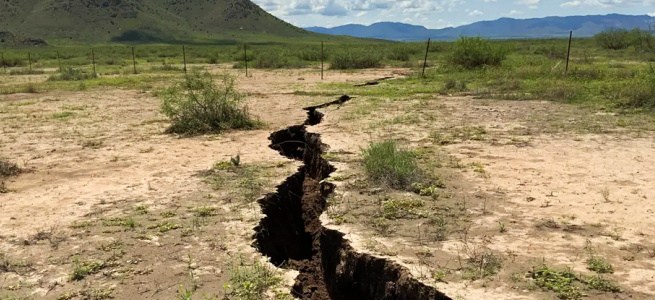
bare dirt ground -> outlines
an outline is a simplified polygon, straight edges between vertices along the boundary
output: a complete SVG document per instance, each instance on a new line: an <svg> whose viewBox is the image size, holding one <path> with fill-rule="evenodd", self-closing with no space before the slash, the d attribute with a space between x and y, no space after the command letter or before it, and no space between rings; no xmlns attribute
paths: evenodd
<svg viewBox="0 0 655 300"><path fill-rule="evenodd" d="M310 129L323 134L323 142L331 146L328 158L339 169L333 179L338 189L323 221L329 227L343 231L356 249L398 261L424 282L434 285L454 299L532 299L555 298L554 294L535 286L528 273L541 263L590 275L586 260L591 256L605 257L615 272L603 276L617 282L623 291L617 293L584 291L592 299L651 299L655 297L655 247L652 229L655 224L655 134L617 125L617 116L545 101L505 101L431 95L408 95L409 100L384 99L372 109L364 96L337 109L327 108L325 122ZM149 93L132 90L102 90L0 95L0 153L29 171L6 182L10 192L0 196L0 297L30 297L34 299L103 299L108 295L120 299L170 299L178 297L180 288L196 290L195 294L220 297L236 266L262 259L251 246L253 230L261 215L252 200L270 191L298 166L267 147L269 133L303 121L306 115L299 107L334 99L324 96L300 96L293 92L315 90L321 81L315 70L254 71L252 77L239 77L239 89L249 95L248 108L266 124L265 129L183 138L162 134L168 123L158 109L160 101ZM426 169L440 175L444 184L427 196L385 189L366 182L361 166L360 149L374 141L393 139L418 152ZM208 182L201 173L238 154L244 164L254 166L261 185L246 197L239 182ZM323 82L361 82L371 79L409 72L402 69L378 69L351 73L329 72ZM502 266L485 276L470 276L468 262L491 254ZM381 204L396 199L421 201L421 208L389 217ZM280 298L293 282L294 272L284 272L279 294L269 293L269 298ZM74 274L87 270L79 280Z"/></svg>

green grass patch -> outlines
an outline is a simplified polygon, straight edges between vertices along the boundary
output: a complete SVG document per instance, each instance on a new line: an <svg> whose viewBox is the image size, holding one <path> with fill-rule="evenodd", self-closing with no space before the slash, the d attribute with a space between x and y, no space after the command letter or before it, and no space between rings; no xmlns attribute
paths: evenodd
<svg viewBox="0 0 655 300"><path fill-rule="evenodd" d="M252 300L257 300L264 299L264 295L266 291L280 283L281 279L274 269L258 261L248 265L241 261L238 265L234 266L230 272L230 278L229 282L225 287L225 295L227 299Z"/></svg>
<svg viewBox="0 0 655 300"><path fill-rule="evenodd" d="M420 176L420 171L416 162L416 156L414 152L408 150L400 149L395 141L385 141L383 142L370 144L366 149L362 150L365 170L369 178L378 183L384 184L390 187L400 189L406 189L414 182L418 180Z"/></svg>

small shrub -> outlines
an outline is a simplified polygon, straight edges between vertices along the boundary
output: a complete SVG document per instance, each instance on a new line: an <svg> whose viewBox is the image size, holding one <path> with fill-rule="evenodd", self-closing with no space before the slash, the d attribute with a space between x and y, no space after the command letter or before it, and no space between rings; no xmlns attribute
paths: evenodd
<svg viewBox="0 0 655 300"><path fill-rule="evenodd" d="M386 141L384 142L371 144L368 148L363 150L364 165L369 178L377 182L385 184L393 188L399 188L403 189L409 187L419 176L420 172L416 163L415 154L410 151L399 149L395 141Z"/></svg>
<svg viewBox="0 0 655 300"><path fill-rule="evenodd" d="M173 123L167 131L168 133L195 134L214 132L220 132L231 129L250 129L258 127L260 123L252 118L247 109L241 105L244 96L236 91L235 77L226 74L222 75L219 84L214 83L212 74L195 72L161 93L163 100L161 107L163 112Z"/></svg>
<svg viewBox="0 0 655 300"><path fill-rule="evenodd" d="M587 261L587 268L592 271L599 273L614 273L612 265L603 258L602 257L592 256Z"/></svg>
<svg viewBox="0 0 655 300"><path fill-rule="evenodd" d="M350 69L358 69L375 68L381 66L382 56L378 52L362 50L347 50L335 53L332 58L330 68L339 70Z"/></svg>
<svg viewBox="0 0 655 300"><path fill-rule="evenodd" d="M624 86L623 87L623 92L627 95L627 100L623 105L624 107L631 108L636 108L652 110L655 109L655 67L650 65L645 72Z"/></svg>
<svg viewBox="0 0 655 300"><path fill-rule="evenodd" d="M655 37L652 32L636 28L630 31L631 40L631 44L634 48L637 53L647 53L655 51Z"/></svg>
<svg viewBox="0 0 655 300"><path fill-rule="evenodd" d="M630 31L623 29L609 29L599 33L594 36L594 40L595 40L598 46L604 49L617 50L628 48L630 45Z"/></svg>
<svg viewBox="0 0 655 300"><path fill-rule="evenodd" d="M50 81L77 81L89 79L98 77L97 75L88 73L81 70L69 67L64 69L60 74L56 75L52 75L47 79Z"/></svg>
<svg viewBox="0 0 655 300"><path fill-rule="evenodd" d="M607 292L612 292L616 293L622 291L620 287L615 283L606 279L600 275L596 275L581 279L587 286L590 289Z"/></svg>
<svg viewBox="0 0 655 300"><path fill-rule="evenodd" d="M260 262L256 261L251 265L245 265L243 261L237 266L235 266L231 272L229 284L225 286L226 294L225 292L226 299L253 300L257 300L264 299L264 295L267 290L281 282L281 278L276 273L274 269Z"/></svg>
<svg viewBox="0 0 655 300"><path fill-rule="evenodd" d="M508 51L499 45L495 45L491 41L477 37L462 37L454 42L452 52L449 57L449 61L454 65L463 67L467 69L472 69L487 66L499 66L506 57Z"/></svg>
<svg viewBox="0 0 655 300"><path fill-rule="evenodd" d="M569 270L563 271L559 271L553 270L546 266L542 266L532 273L532 277L536 285L544 289L550 290L556 293L558 298L566 300L573 299L580 299L583 295L573 283L578 279L576 275Z"/></svg>
<svg viewBox="0 0 655 300"><path fill-rule="evenodd" d="M389 219L396 219L405 218L412 215L416 214L415 209L423 206L424 204L421 200L413 199L404 199L400 200L396 199L392 199L383 203L381 208L381 212L384 218Z"/></svg>
<svg viewBox="0 0 655 300"><path fill-rule="evenodd" d="M0 159L0 177L5 177L17 175L21 172L21 170L17 165L17 164L11 162L5 159L1 158Z"/></svg>

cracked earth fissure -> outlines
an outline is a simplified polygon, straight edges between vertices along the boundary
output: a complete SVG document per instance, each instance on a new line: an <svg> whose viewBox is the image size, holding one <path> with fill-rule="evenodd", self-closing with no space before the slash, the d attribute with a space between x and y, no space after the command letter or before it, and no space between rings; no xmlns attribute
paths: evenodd
<svg viewBox="0 0 655 300"><path fill-rule="evenodd" d="M276 192L267 195L258 202L265 216L254 230L255 247L264 255L270 257L271 262L282 267L299 271L291 294L298 299L364 300L369 299L410 299L414 300L433 299L451 299L434 288L426 285L413 278L407 269L389 260L357 252L350 245L341 232L325 228L319 218L327 207L327 198L334 192L334 185L324 180L337 169L321 156L329 147L321 142L320 134L307 132L307 126L319 124L323 118L323 114L314 108L308 110L308 118L303 124L292 126L270 134L271 147L285 157L304 162L297 171L278 186Z"/></svg>

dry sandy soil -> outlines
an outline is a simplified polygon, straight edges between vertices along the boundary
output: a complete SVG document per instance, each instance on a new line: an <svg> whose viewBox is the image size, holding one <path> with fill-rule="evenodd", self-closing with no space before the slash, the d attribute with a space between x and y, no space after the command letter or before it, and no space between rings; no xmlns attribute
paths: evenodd
<svg viewBox="0 0 655 300"><path fill-rule="evenodd" d="M655 299L655 201L655 134L617 126L613 116L570 106L542 101L519 102L477 99L464 96L418 95L414 99L386 99L362 115L369 99L358 98L337 109L327 108L325 121L309 130L323 134L323 142L331 146L329 158L338 169L333 178L337 189L331 209L323 217L324 225L344 232L358 250L389 258L407 267L416 277L456 299L532 299L555 298L554 294L533 286L529 272L541 264L588 274L587 259L591 256L605 257L615 272L604 276L618 283L622 293L586 291L590 299ZM158 109L160 101L148 92L121 89L0 95L0 153L28 171L5 182L10 192L0 196L0 299L23 296L35 299L101 299L107 293L118 299L174 299L181 289L195 288L197 295L221 297L236 265L263 260L251 246L252 229L262 217L255 202L243 200L238 186L228 182L213 188L201 175L217 162L239 155L243 164L256 166L262 182L257 197L273 190L275 185L291 174L297 165L268 148L270 132L304 122L303 106L333 100L327 96L300 96L293 92L316 90L321 81L314 70L256 71L252 77L239 77L239 90L248 94L248 109L267 124L262 129L186 138L162 134L169 124ZM393 139L410 148L419 150L428 170L440 173L446 187L440 187L438 200L367 184L361 165L360 149L372 142ZM436 229L427 216L436 211L385 220L383 234L379 231L380 197L416 199L427 203L424 208L456 210L447 224ZM487 252L503 262L499 271L475 280L463 279L465 261ZM401 76L407 69L378 69L352 73L329 72L323 82L360 82L386 76ZM294 272L278 270L286 280L277 287L284 295L293 281ZM76 269L93 265L97 268L82 280L70 279ZM211 214L197 213L203 207L211 207ZM444 238L430 238L441 228ZM282 297L269 292L268 298Z"/></svg>

